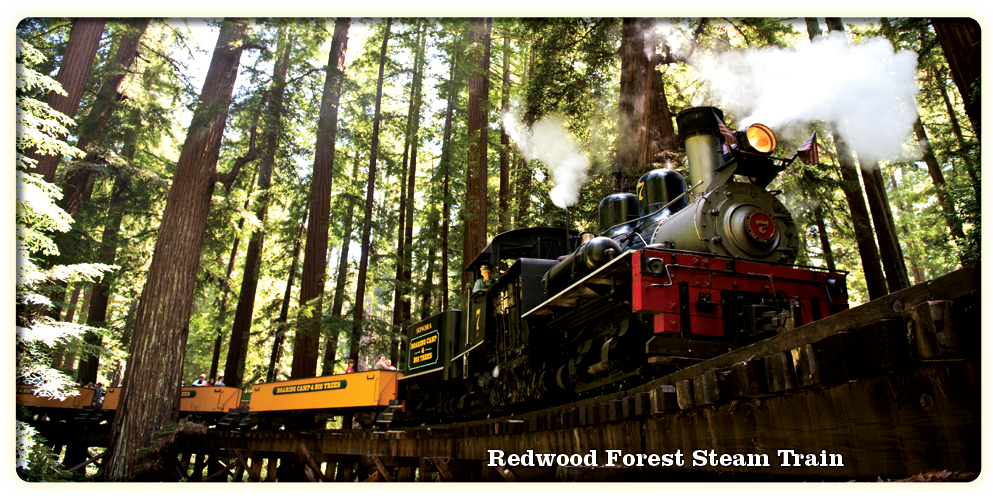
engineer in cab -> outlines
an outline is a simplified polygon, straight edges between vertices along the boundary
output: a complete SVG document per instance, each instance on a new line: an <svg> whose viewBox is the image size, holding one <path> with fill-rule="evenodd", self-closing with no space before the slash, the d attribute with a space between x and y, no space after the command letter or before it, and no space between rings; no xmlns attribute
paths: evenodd
<svg viewBox="0 0 993 501"><path fill-rule="evenodd" d="M480 266L479 270L481 277L475 283L472 292L474 293L488 289L494 284L491 278L491 270L489 265L484 264Z"/></svg>

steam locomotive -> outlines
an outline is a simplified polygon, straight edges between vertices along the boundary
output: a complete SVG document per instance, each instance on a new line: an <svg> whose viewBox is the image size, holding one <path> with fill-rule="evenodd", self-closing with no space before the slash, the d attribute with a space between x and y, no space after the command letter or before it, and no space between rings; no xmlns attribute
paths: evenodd
<svg viewBox="0 0 993 501"><path fill-rule="evenodd" d="M392 422L419 423L505 413L569 401L637 384L848 308L845 273L794 264L798 249L798 230L787 208L766 187L795 159L775 158L776 137L768 127L757 123L734 133L725 128L721 109L695 106L676 116L680 145L685 150L691 187L675 169L654 169L639 177L636 193L624 191L619 167L613 169L615 191L599 204L599 234L546 227L517 229L498 235L467 267L477 271L482 264L505 271L488 290L463 295L463 311L446 311L410 325L406 372L399 382L398 397L405 405L390 416Z"/></svg>
<svg viewBox="0 0 993 501"><path fill-rule="evenodd" d="M248 403L238 389L183 388L180 412L218 420L218 426L249 428L322 429L331 417L348 413L364 426L430 423L516 412L565 402L640 383L848 308L846 273L794 264L798 249L798 230L788 210L767 187L794 159L772 157L777 138L769 128L757 123L737 132L724 131L723 112L711 106L685 109L676 120L692 186L674 169L654 169L639 177L635 193L626 192L619 167L613 170L614 192L599 204L599 234L549 227L520 228L497 235L467 266L474 271L484 264L495 270L506 268L489 289L463 294L463 310L446 311L412 324L407 331L407 366L403 375L390 371L373 371L253 385ZM41 414L96 421L110 417L88 414L89 392L67 403L33 396L33 387L18 387L18 401ZM103 412L116 409L116 389L109 389Z"/></svg>

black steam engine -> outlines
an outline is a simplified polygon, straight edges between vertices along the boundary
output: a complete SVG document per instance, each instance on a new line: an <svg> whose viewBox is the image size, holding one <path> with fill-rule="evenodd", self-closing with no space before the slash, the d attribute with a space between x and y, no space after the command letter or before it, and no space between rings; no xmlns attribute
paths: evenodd
<svg viewBox="0 0 993 501"><path fill-rule="evenodd" d="M477 415L505 413L559 403L639 383L848 308L845 273L795 265L799 232L787 209L766 186L793 160L770 156L777 145L773 132L759 123L734 133L732 146L721 131L723 112L710 106L687 109L676 117L680 142L686 153L691 185L672 169L654 169L639 178L635 194L622 191L619 169L615 169L615 192L599 204L599 235L547 227L524 228L499 234L468 266L475 271L483 264L505 270L490 289L464 295L462 311L447 311L413 324L409 329L408 366L397 396L404 401L404 411L394 413L394 420L405 419L411 423L464 419Z"/></svg>

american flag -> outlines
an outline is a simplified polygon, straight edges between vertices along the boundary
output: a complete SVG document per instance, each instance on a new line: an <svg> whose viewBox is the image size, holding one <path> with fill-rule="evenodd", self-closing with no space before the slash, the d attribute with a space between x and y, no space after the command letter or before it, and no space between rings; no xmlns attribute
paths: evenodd
<svg viewBox="0 0 993 501"><path fill-rule="evenodd" d="M732 132L724 123L715 113L715 119L717 120L721 134L726 138L726 144L732 147L736 146L736 141Z"/></svg>
<svg viewBox="0 0 993 501"><path fill-rule="evenodd" d="M819 158L816 140L816 131L810 137L802 146L797 149L797 154L804 164L811 165L819 163Z"/></svg>

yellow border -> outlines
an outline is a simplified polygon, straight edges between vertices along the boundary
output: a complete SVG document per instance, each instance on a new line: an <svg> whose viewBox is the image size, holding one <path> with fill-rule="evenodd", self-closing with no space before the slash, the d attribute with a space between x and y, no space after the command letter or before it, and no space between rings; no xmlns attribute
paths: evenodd
<svg viewBox="0 0 993 501"><path fill-rule="evenodd" d="M983 26L983 45L990 46L991 11L983 5L960 3L696 3L542 3L520 2L494 3L439 2L429 3L309 3L244 2L232 3L86 3L44 2L14 5L3 12L2 29L3 150L0 234L5 265L0 273L4 285L0 307L2 314L4 384L0 390L4 398L0 477L5 488L17 496L91 496L110 497L154 495L159 496L317 496L382 497L522 496L617 497L642 496L909 496L976 496L991 489L993 477L984 471L976 481L966 484L905 484L883 483L838 484L752 483L690 484L655 483L513 484L423 484L385 485L347 484L319 485L243 484L232 483L158 484L150 492L147 485L94 483L32 484L21 481L14 472L14 405L14 327L14 269L13 265L14 233L14 134L10 124L14 124L14 31L19 20L31 16L182 17L216 17L235 12L242 17L283 16L313 17L352 16L378 17L383 15L445 17L492 16L626 16L755 16L783 17L812 16L874 17L898 15L916 17L946 16L973 17ZM989 437L984 425L982 464L990 465ZM988 50L983 53L983 66L990 69L993 58ZM990 396L990 383L983 370L984 396ZM981 406L983 415L990 416L988 397ZM986 298L984 311L993 311L993 300ZM989 104L984 102L983 116L992 116ZM983 266L983 279L989 278L989 266ZM990 343L984 343L983 356L990 352ZM991 203L984 200L983 209Z"/></svg>

